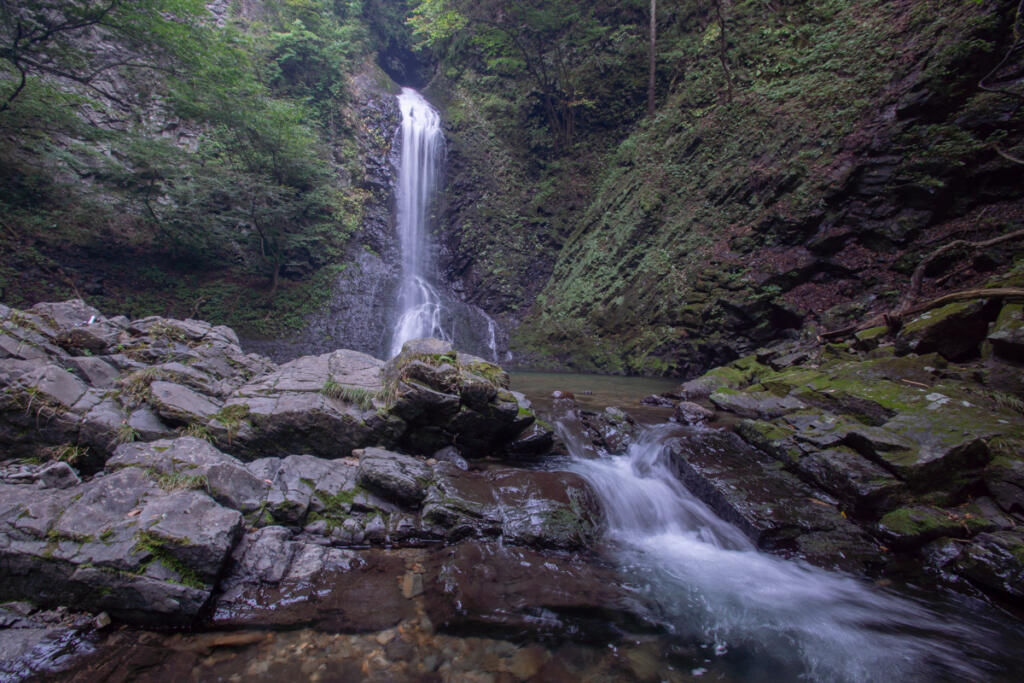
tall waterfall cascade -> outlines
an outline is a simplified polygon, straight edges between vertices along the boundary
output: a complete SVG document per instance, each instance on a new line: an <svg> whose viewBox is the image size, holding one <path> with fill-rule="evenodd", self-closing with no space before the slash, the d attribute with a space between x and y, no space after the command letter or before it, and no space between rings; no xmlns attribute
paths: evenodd
<svg viewBox="0 0 1024 683"><path fill-rule="evenodd" d="M392 335L390 358L398 355L407 340L423 337L435 337L450 341L453 335L442 328L444 307L436 282L435 267L429 229L429 211L437 191L444 146L440 115L418 92L410 88L403 88L398 98L402 117L401 130L401 155L396 192L397 198L397 228L401 253L401 277L398 294L398 318Z"/></svg>

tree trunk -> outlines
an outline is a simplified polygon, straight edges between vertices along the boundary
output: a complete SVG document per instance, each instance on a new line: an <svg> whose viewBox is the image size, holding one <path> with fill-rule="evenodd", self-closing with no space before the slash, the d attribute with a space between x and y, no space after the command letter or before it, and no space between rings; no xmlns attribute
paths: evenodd
<svg viewBox="0 0 1024 683"><path fill-rule="evenodd" d="M656 69L656 0L650 0L649 50L649 68L647 112L649 117L653 117L655 110L655 91Z"/></svg>

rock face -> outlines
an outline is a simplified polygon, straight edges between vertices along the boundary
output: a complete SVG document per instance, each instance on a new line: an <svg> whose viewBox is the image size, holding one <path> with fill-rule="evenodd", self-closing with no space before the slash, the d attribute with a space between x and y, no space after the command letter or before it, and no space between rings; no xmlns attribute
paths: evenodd
<svg viewBox="0 0 1024 683"><path fill-rule="evenodd" d="M218 594L214 620L225 625L313 622L339 629L382 628L410 612L392 573L402 574L402 559L382 549L476 539L534 548L583 550L597 539L602 517L586 482L572 474L497 467L471 471L464 457L537 455L551 447L551 432L538 427L528 401L508 390L508 377L500 368L436 340L418 340L390 365L350 349L299 358L281 365L242 351L232 330L193 320L109 318L78 300L20 310L0 309L0 442L6 457L0 468L0 601L30 598L42 605L68 605L138 624L189 625ZM340 591L313 618L277 609L296 591L308 596L319 581L340 573L364 578L372 592ZM424 459L444 447L443 461Z"/></svg>
<svg viewBox="0 0 1024 683"><path fill-rule="evenodd" d="M1016 360L1013 336L1020 305L1007 303L1002 309L982 301L951 305L910 321L897 335L861 334L852 345L833 344L823 348L793 343L760 351L684 384L679 393L689 397L706 397L735 422L735 433L752 447L709 447L707 438L674 446L680 474L693 491L763 546L797 553L817 563L861 571L881 568L877 559L901 556L925 565L962 588L973 586L1002 599L1020 602L1021 589L1014 559L1020 548L1015 529L1024 519L1024 423L1020 408L1024 374Z"/></svg>
<svg viewBox="0 0 1024 683"><path fill-rule="evenodd" d="M211 439L223 450L248 459L304 452L327 458L347 457L356 448L397 446L424 456L452 444L466 456L500 455L512 449L521 456L545 452L551 445L551 433L536 429L531 406L522 396L508 391L508 376L497 366L452 350L449 344L436 354L412 350L389 365L361 352L340 349L318 356L305 356L279 366L262 357L242 352L233 330L194 320L108 318L77 300L53 304L40 304L27 312L3 309L0 333L0 380L5 388L0 400L0 442L12 455L43 457L59 455L87 468L98 468L119 443L159 439L183 432Z"/></svg>
<svg viewBox="0 0 1024 683"><path fill-rule="evenodd" d="M522 456L546 452L551 446L551 433L524 432L536 422L530 404L522 394L510 391L508 375L498 366L477 357L455 351L449 343L433 339L407 341L401 354L388 363L384 371L387 391L396 397L391 411L410 426L401 441L402 446L413 452L429 454L453 444L466 457L477 457L491 453L507 444L507 448Z"/></svg>

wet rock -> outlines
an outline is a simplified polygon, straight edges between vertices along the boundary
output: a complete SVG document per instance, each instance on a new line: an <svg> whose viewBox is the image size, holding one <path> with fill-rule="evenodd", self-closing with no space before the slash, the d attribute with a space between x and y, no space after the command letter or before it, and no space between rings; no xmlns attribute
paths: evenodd
<svg viewBox="0 0 1024 683"><path fill-rule="evenodd" d="M1018 531L1000 531L980 534L967 545L956 561L956 569L964 576L976 584L1003 597L1007 597L1019 603L1024 601L1024 536Z"/></svg>
<svg viewBox="0 0 1024 683"><path fill-rule="evenodd" d="M1024 514L1024 461L1019 457L1000 455L991 461L984 471L984 480L989 490L1002 509L1008 512L1020 515Z"/></svg>
<svg viewBox="0 0 1024 683"><path fill-rule="evenodd" d="M979 346L988 334L988 324L995 316L997 309L983 299L965 302L957 302L923 313L903 326L897 339L898 348L920 354L936 352L950 361L959 361L976 354Z"/></svg>
<svg viewBox="0 0 1024 683"><path fill-rule="evenodd" d="M671 462L686 487L723 518L734 524L764 550L798 552L813 564L861 573L884 561L875 542L843 515L833 501L825 500L826 495L811 488L746 445L734 435L726 433L700 433L684 432L670 443Z"/></svg>
<svg viewBox="0 0 1024 683"><path fill-rule="evenodd" d="M222 583L223 593L216 602L211 620L214 625L225 627L314 626L322 632L359 632L385 629L413 616L412 603L402 595L398 580L406 571L402 557L379 550L358 551L334 549L294 540L288 531L279 527L266 527L248 535L237 545L228 574Z"/></svg>
<svg viewBox="0 0 1024 683"><path fill-rule="evenodd" d="M432 457L439 462L446 462L451 464L463 471L468 470L468 463L459 453L458 449L453 446L448 446L434 453Z"/></svg>
<svg viewBox="0 0 1024 683"><path fill-rule="evenodd" d="M431 468L415 458L376 448L365 448L359 456L359 464L357 474L357 480L360 485L388 499L407 506L416 507L425 499L428 487L434 476Z"/></svg>
<svg viewBox="0 0 1024 683"><path fill-rule="evenodd" d="M463 544L435 552L427 567L426 610L432 622L450 632L532 639L547 636L560 636L564 630L564 620L572 623L576 636L595 637L610 634L622 629L632 632L656 630L652 625L641 620L636 594L622 585L621 578L608 568L572 555L545 553L493 544Z"/></svg>
<svg viewBox="0 0 1024 683"><path fill-rule="evenodd" d="M982 515L976 506L965 506L955 509L943 509L925 506L914 506L895 510L883 516L879 523L879 531L889 544L903 548L914 548L941 537L965 538L983 531L991 530L995 527L992 522Z"/></svg>
<svg viewBox="0 0 1024 683"><path fill-rule="evenodd" d="M797 398L788 396L781 397L765 392L743 392L727 389L720 389L710 395L710 399L718 409L734 413L743 417L769 419L779 417L808 407Z"/></svg>
<svg viewBox="0 0 1024 683"><path fill-rule="evenodd" d="M643 405L667 407L673 407L675 404L672 399L661 395L654 394L648 395L642 398L640 402Z"/></svg>
<svg viewBox="0 0 1024 683"><path fill-rule="evenodd" d="M817 485L843 502L845 508L858 517L876 518L885 511L894 507L906 492L906 485L882 468L868 460L852 449L840 447L811 452L797 461L795 468Z"/></svg>
<svg viewBox="0 0 1024 683"><path fill-rule="evenodd" d="M714 411L707 408L696 403L688 401L680 401L676 407L673 416L677 421L683 424L699 424L711 420L714 416Z"/></svg>
<svg viewBox="0 0 1024 683"><path fill-rule="evenodd" d="M440 469L423 505L421 516L426 530L452 542L468 537L482 538L502 536L505 542L542 548L558 548L573 549L588 547L596 541L602 520L601 513L589 485L579 475L563 472L547 472L496 467L483 472L463 472L453 469Z"/></svg>

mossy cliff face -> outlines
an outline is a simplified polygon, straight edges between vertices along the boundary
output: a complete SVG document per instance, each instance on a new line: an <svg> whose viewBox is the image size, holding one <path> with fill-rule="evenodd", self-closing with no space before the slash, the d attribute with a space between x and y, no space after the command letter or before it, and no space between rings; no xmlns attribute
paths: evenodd
<svg viewBox="0 0 1024 683"><path fill-rule="evenodd" d="M934 3L814 0L806 3L736 3L724 26L733 87L728 94L717 52L719 24L697 11L673 14L663 27L660 48L663 82L656 116L608 130L581 127L575 149L561 156L527 160L524 151L537 146L527 130L508 131L508 105L486 91L485 78L464 73L434 85L449 96L451 158L448 207L443 219L450 256L448 272L492 312L502 313L513 327L512 349L524 363L624 373L690 374L741 355L810 321L826 327L894 303L919 257L954 237L979 239L1001 234L1020 219L1018 167L995 153L993 142L1011 138L1021 123L1014 98L979 90L977 83L1000 60L1011 38L1012 2L970 2L936 11ZM992 252L942 286L955 286L1008 265L1009 253Z"/></svg>
<svg viewBox="0 0 1024 683"><path fill-rule="evenodd" d="M855 524L878 545L871 562L898 572L917 566L969 592L978 588L993 596L1019 603L1024 597L1024 567L1019 558L1024 542L1018 527L1024 519L1024 373L1017 359L1022 339L996 348L991 340L1004 338L1019 304L986 305L981 301L949 306L918 316L898 334L881 333L847 344L784 343L765 348L684 384L679 393L693 400L707 399L745 442L774 459L776 466L811 488L798 497L773 501L773 520L811 496L817 505L829 509ZM952 317L965 315L964 310L974 311L958 324L980 324L989 331L974 343L974 360L960 361L964 349L955 335L938 335ZM769 466L762 472L748 465L724 476L744 482L733 495L745 500L763 489L762 480L775 476ZM813 561L814 553L804 548L799 536L794 545ZM725 459L716 466L728 470Z"/></svg>

